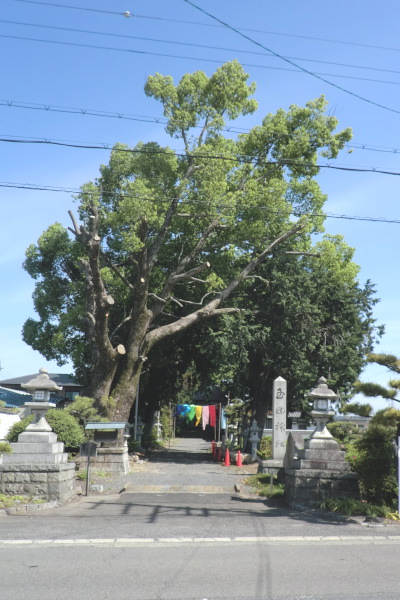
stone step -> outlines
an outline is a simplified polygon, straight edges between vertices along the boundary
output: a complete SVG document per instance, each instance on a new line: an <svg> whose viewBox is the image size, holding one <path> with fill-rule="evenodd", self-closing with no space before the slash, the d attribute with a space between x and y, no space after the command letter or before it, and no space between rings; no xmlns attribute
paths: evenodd
<svg viewBox="0 0 400 600"><path fill-rule="evenodd" d="M62 453L64 450L64 445L62 442L50 443L38 443L18 442L16 443L11 443L11 446L13 454L44 454L48 453L51 454Z"/></svg>
<svg viewBox="0 0 400 600"><path fill-rule="evenodd" d="M3 465L10 464L24 465L51 464L68 463L68 453L43 454L21 453L18 454L8 454L3 456Z"/></svg>
<svg viewBox="0 0 400 600"><path fill-rule="evenodd" d="M179 493L208 494L233 493L235 489L231 486L213 486L179 485L136 485L128 482L125 486L123 491L127 493L155 493L170 494Z"/></svg>
<svg viewBox="0 0 400 600"><path fill-rule="evenodd" d="M351 468L348 462L342 461L332 461L318 460L314 460L300 459L300 470L309 469L323 471L350 471Z"/></svg>
<svg viewBox="0 0 400 600"><path fill-rule="evenodd" d="M303 458L309 460L339 461L345 460L345 452L340 450L326 450L310 449L307 449L299 451L299 458Z"/></svg>

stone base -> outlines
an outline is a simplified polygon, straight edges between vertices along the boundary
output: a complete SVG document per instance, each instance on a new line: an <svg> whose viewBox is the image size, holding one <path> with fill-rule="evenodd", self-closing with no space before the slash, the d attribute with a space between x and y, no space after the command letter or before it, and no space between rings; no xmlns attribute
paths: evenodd
<svg viewBox="0 0 400 600"><path fill-rule="evenodd" d="M75 463L69 463L65 464L41 464L37 465L27 464L0 464L0 493L8 495L25 495L50 501L55 501L61 504L68 502L75 497Z"/></svg>
<svg viewBox="0 0 400 600"><path fill-rule="evenodd" d="M130 472L128 449L127 447L110 447L108 448L97 448L97 456L90 459L90 466L91 470L99 470L112 473L117 473L126 474ZM86 468L87 464L87 458L79 458L80 466L82 468Z"/></svg>
<svg viewBox="0 0 400 600"><path fill-rule="evenodd" d="M270 473L272 469L273 470L275 471L281 469L283 466L283 458L282 460L276 459L269 459L265 460L259 459L258 462L258 473Z"/></svg>
<svg viewBox="0 0 400 600"><path fill-rule="evenodd" d="M285 469L285 500L290 507L295 509L314 508L322 501L326 499L341 499L350 498L359 499L358 475L356 473L343 471L322 471L307 469Z"/></svg>

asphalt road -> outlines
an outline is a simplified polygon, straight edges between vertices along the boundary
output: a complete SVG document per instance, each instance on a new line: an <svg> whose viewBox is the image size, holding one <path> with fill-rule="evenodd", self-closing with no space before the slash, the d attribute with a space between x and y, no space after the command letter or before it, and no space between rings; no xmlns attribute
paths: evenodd
<svg viewBox="0 0 400 600"><path fill-rule="evenodd" d="M284 600L400 600L400 527L396 525L366 524L362 520L344 521L316 511L299 512L289 509L279 502L272 503L249 495L234 493L233 486L240 476L237 471L213 464L198 452L200 442L187 442L187 451L183 446L128 478L127 493L92 496L62 507L24 516L3 516L0 520L0 598L6 600L99 600ZM186 484L196 491L188 494ZM223 493L207 492L221 488Z"/></svg>

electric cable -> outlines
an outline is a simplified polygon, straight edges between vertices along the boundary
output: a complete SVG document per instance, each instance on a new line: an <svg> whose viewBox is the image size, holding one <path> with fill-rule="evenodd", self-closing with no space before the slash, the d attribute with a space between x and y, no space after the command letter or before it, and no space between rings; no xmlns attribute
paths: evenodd
<svg viewBox="0 0 400 600"><path fill-rule="evenodd" d="M165 125L169 122L165 118L146 115L137 115L119 112L103 111L95 109L91 109L42 104L20 101L0 99L0 107L17 108L32 110L38 110L46 112L55 112L71 114L77 114L83 116L94 116L102 118L110 118L122 120L127 120ZM400 148L396 148L365 143L349 143L344 145L346 148L363 150L386 153L400 153ZM250 129L233 126L228 126L220 130L229 133L245 134L250 132ZM295 138L296 133L281 133L271 130L271 134L277 137ZM194 128L202 129L204 125L195 125ZM270 133L266 130L265 133Z"/></svg>
<svg viewBox="0 0 400 600"><path fill-rule="evenodd" d="M10 188L23 189L37 191L45 191L78 194L84 196L98 196L99 191L93 192L82 190L77 188L73 188L26 183L0 182L0 188ZM303 215L312 218L331 218L347 220L388 223L389 224L400 224L400 219L389 219L385 217L374 217L355 215L338 214L327 212L325 213L307 213ZM264 211L272 214L288 216L288 215L299 216L298 211L293 210L282 211L278 211L266 206L258 206L242 204L236 204L235 206L218 204L218 209L237 210L235 209L246 210ZM160 200L160 198L127 194L108 193L102 190L102 195L121 198L134 198L139 200L154 201ZM184 198L162 198L166 201L171 201L178 200L181 204L182 202L201 205L202 201L200 200L195 201ZM193 215L193 218L198 218L198 215Z"/></svg>
<svg viewBox="0 0 400 600"><path fill-rule="evenodd" d="M247 54L273 58L278 58L268 52L259 52L240 49L202 44L198 44L191 42L183 42L176 40L168 40L157 38L153 38L97 31L39 24L29 23L0 19L0 23L2 23L53 30L104 36L109 37L113 37L132 40L144 41L205 49ZM309 58L305 58L294 56L283 56L287 59L323 64L342 67L387 73L400 74L399 70L343 63ZM394 82L386 82L389 83L396 83Z"/></svg>
<svg viewBox="0 0 400 600"><path fill-rule="evenodd" d="M312 72L300 66L298 66L290 60L270 51L283 60L297 67L293 69L289 68L255 64L249 63L240 63L246 67L257 68L269 70L289 72L301 74L302 72L313 76L326 83L359 99L381 108L400 114L400 110L390 108L352 92L325 79L324 76L376 83L394 85L400 85L400 82L368 78L349 75L318 72ZM162 53L133 49L118 48L114 47L63 41L59 40L48 40L23 36L16 36L5 34L0 34L0 38L13 39L24 41L34 42L92 49L153 56L176 59L206 62L220 65L224 64L224 60L213 59L202 57L196 57Z"/></svg>
<svg viewBox="0 0 400 600"><path fill-rule="evenodd" d="M283 158L279 160L272 161L262 156L255 157L248 155L229 156L208 154L194 154L183 152L171 151L167 151L163 148L157 149L153 149L117 148L118 152L153 155L168 154L183 158L187 158L213 160L221 160L231 162L270 165L278 165L283 167L298 166L321 169L329 169L353 172L366 172L397 176L400 176L400 171L392 171L377 167L345 166L332 165L328 163L323 164L319 163L312 163ZM113 145L104 143L100 145L90 144L82 144L64 141L59 141L47 139L24 139L0 137L0 142L4 143L50 145L73 148L97 150L113 150Z"/></svg>
<svg viewBox="0 0 400 600"><path fill-rule="evenodd" d="M224 21L213 15L197 5L190 0L182 0L186 3L210 17L212 19L218 22L245 39L271 53L301 71L337 89L338 89L351 96L382 109L398 114L400 114L400 110L392 108L374 101L368 99L360 95L334 83L326 79L319 74L318 74L298 65L291 60L286 58L252 38L246 34L242 33L239 29L235 28Z"/></svg>
<svg viewBox="0 0 400 600"><path fill-rule="evenodd" d="M151 20L178 23L186 25L194 25L212 28L224 28L224 25L220 25L180 19L174 19L166 17L154 16L140 14L135 12L127 11L122 12L106 11L98 9L88 8L43 2L36 0L12 0L14 1L60 8L101 13L107 13L137 19ZM361 47L386 51L400 52L400 48L397 48L385 46L341 40L296 34L251 28L237 28L242 31L248 31L256 33L293 38L335 44L341 44L350 46Z"/></svg>

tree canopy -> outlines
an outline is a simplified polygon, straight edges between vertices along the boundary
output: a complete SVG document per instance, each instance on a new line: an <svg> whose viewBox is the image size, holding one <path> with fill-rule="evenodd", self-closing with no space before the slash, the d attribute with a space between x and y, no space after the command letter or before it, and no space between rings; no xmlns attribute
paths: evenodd
<svg viewBox="0 0 400 600"><path fill-rule="evenodd" d="M70 358L86 385L85 394L100 400L113 394L116 418L128 419L143 365L160 342L168 353L167 340L218 316L241 315L257 328L258 315L264 315L265 325L260 345L273 317L281 323L286 336L292 328L301 328L307 345L307 314L313 312L320 278L329 278L349 294L342 298L332 292L319 318L318 343L314 343L315 355L323 356L336 345L350 362L346 381L360 370L362 344L351 350L351 332L338 334L340 323L329 318L330 306L355 302L359 312L349 310L349 323L361 315L368 346L372 329L370 314L372 290L358 294L356 266L344 256L351 251L341 241L327 238L313 249L311 235L323 232L323 205L326 198L316 180L319 155L333 160L351 137L351 129L336 132L337 118L325 114L327 104L324 97L268 115L247 133L233 137L227 129L231 121L256 110L255 87L237 60L224 64L210 78L200 71L185 75L178 84L158 73L147 80L144 93L160 102L167 120L166 133L182 144L183 150L163 147L156 142L139 143L133 148L116 143L107 165L101 165L99 177L83 185L78 196L78 217L70 211L71 227L67 229L58 223L51 225L27 251L24 267L36 281L33 301L39 319L27 319L23 332L25 341L49 359L55 359L61 364ZM302 318L296 316L296 283L291 287L290 300L283 297L290 276L304 278L305 296L297 302ZM323 255L322 270L317 255Z"/></svg>

